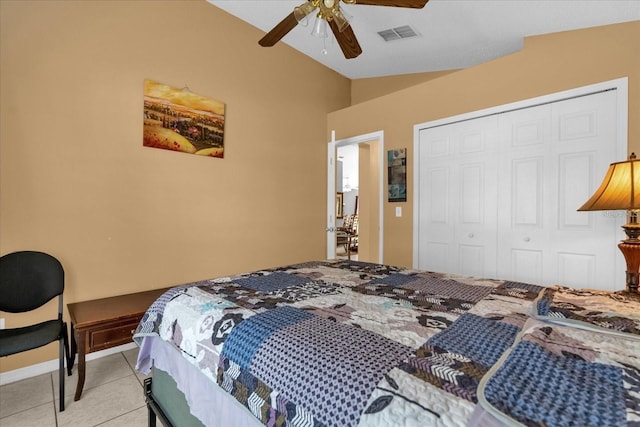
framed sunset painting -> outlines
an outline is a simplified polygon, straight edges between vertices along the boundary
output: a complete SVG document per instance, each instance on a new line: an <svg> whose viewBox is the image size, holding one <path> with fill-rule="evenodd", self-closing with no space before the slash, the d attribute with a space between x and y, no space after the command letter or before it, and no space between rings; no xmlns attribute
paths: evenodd
<svg viewBox="0 0 640 427"><path fill-rule="evenodd" d="M144 80L144 121L143 146L194 154L220 158L224 158L224 141L225 103L193 93L187 88L180 89L150 80Z"/></svg>

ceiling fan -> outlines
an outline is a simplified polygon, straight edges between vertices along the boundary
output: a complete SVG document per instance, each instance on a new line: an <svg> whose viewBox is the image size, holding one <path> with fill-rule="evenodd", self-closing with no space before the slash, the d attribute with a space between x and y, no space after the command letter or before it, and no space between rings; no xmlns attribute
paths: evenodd
<svg viewBox="0 0 640 427"><path fill-rule="evenodd" d="M264 47L269 47L274 45L315 10L319 9L317 16L317 23L322 23L322 20L326 21L331 29L344 55L348 59L355 58L361 54L362 50L352 29L340 6L340 2L352 4L399 7L408 8L423 8L429 0L309 0L296 8L260 40L259 44Z"/></svg>

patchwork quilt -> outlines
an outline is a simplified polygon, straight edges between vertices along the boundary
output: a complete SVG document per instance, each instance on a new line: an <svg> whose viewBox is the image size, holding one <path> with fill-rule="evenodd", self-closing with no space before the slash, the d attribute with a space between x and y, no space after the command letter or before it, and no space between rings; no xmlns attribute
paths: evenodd
<svg viewBox="0 0 640 427"><path fill-rule="evenodd" d="M482 403L491 413L508 422L514 420L522 425L531 426L549 425L560 426L611 426L640 425L640 339L613 334L604 334L591 330L546 323L531 318L526 322L513 347L503 355L481 382L479 392Z"/></svg>
<svg viewBox="0 0 640 427"><path fill-rule="evenodd" d="M640 422L640 320L640 301L611 293L580 293L563 287L545 288L537 285L436 273L354 261L317 261L197 282L170 289L149 308L133 337L140 345L146 337L158 337L176 347L182 356L232 396L266 426L466 426L478 404L502 423L517 425L580 426L633 425ZM146 365L148 355L140 351L138 366Z"/></svg>
<svg viewBox="0 0 640 427"><path fill-rule="evenodd" d="M629 334L635 335L640 339L640 311L638 307L639 295L625 292L610 292L595 290L576 289L554 286L544 290L536 302L536 310L535 314L538 319L597 330L603 332Z"/></svg>

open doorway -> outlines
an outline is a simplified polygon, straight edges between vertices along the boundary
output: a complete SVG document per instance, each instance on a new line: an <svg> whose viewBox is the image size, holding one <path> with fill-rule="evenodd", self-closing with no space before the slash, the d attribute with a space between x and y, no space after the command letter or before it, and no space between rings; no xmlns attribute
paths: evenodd
<svg viewBox="0 0 640 427"><path fill-rule="evenodd" d="M339 196L336 202L342 204L337 207L336 224L336 258L343 259L358 260L359 224L359 153L358 144L350 144L337 147L336 177L336 191Z"/></svg>
<svg viewBox="0 0 640 427"><path fill-rule="evenodd" d="M384 147L383 132L379 131L355 137L330 142L328 151L327 224L327 259L336 259L338 244L337 237L339 227L344 225L344 215L356 212L358 217L357 234L357 259L361 261L383 263L383 188ZM338 177L338 160L344 161L346 157L343 153L342 147L348 147L346 153L354 149L357 154L357 179L352 175L354 168L350 168L346 175L343 168L342 176ZM345 200L345 194L353 191L354 184L357 184L357 193L348 194L348 200L353 198L353 204L347 204ZM338 218L341 208L336 204L337 199L342 199L342 218ZM346 188L351 188L350 192L340 191ZM339 152L343 159L338 158ZM355 204L357 194L357 209ZM349 182L347 186L347 175Z"/></svg>

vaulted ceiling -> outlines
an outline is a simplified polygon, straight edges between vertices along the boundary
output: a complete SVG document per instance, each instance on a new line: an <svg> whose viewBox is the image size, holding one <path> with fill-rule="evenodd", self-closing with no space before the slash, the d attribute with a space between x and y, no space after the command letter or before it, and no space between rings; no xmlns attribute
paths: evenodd
<svg viewBox="0 0 640 427"><path fill-rule="evenodd" d="M277 43L285 43L341 74L352 79L465 68L518 51L522 48L524 37L630 21L640 20L640 0L431 0L421 9L341 3L341 7L350 17L349 21L363 52L355 59L346 59L331 32L326 39L311 36L315 16L311 14L306 27L300 23ZM207 0L212 4L267 33L305 0ZM394 36L406 25L418 35L414 37L386 41L377 33L388 30Z"/></svg>

